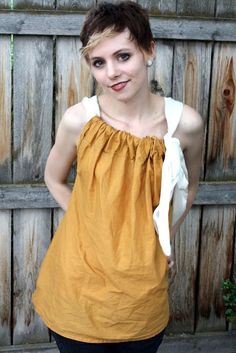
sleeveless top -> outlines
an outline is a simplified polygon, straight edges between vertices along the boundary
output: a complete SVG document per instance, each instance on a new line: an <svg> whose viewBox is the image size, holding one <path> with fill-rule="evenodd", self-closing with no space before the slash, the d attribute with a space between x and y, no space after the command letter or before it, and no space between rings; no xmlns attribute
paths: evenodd
<svg viewBox="0 0 236 353"><path fill-rule="evenodd" d="M95 343L140 340L152 337L160 332L167 326L169 315L167 288L167 260L163 251L170 238L157 237L155 229L160 230L164 228L161 217L169 214L169 201L164 200L162 184L165 171L167 177L174 175L176 164L172 165L171 156L178 150L176 146L180 146L172 136L178 124L182 110L173 111L169 117L175 127L171 131L168 124L168 133L164 139L148 136L141 139L127 132L115 129L100 118L97 97L86 98L82 102L87 113L87 122L82 131L77 146L77 173L68 208L53 238L41 267L35 291L32 298L36 310L48 327L62 336L81 341ZM183 105L169 98L165 98L166 117L171 111L170 106ZM171 186L166 185L167 197L172 198L174 181L176 186L179 180L177 174Z"/></svg>

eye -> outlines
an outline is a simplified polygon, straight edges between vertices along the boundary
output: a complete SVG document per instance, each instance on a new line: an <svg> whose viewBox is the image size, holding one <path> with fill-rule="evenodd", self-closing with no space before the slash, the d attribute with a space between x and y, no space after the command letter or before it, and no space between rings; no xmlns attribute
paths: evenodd
<svg viewBox="0 0 236 353"><path fill-rule="evenodd" d="M94 68L99 68L104 64L104 60L98 59L92 62L92 66L96 67Z"/></svg>
<svg viewBox="0 0 236 353"><path fill-rule="evenodd" d="M129 60L129 59L131 55L128 53L120 53L118 56L118 60L121 61L125 61Z"/></svg>

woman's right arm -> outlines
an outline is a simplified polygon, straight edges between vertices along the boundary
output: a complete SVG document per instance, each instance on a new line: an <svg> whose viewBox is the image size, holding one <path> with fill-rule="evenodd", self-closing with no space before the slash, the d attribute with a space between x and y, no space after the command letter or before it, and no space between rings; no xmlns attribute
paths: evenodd
<svg viewBox="0 0 236 353"><path fill-rule="evenodd" d="M53 197L62 208L63 210L67 210L71 195L71 191L67 184L67 179L72 165L76 157L77 152L76 147L80 133L86 121L85 122L86 117L84 109L81 103L67 109L60 122L57 133L55 143L51 150L46 163L44 177L45 183Z"/></svg>

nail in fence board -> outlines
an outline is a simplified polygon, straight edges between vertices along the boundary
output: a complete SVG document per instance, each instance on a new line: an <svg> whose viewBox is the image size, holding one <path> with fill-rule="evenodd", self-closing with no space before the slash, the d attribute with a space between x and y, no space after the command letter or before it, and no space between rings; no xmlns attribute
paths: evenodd
<svg viewBox="0 0 236 353"><path fill-rule="evenodd" d="M52 105L53 79L53 42L51 37L19 37L14 38L14 138L13 142L14 148L13 179L14 183L42 182L45 163L51 146ZM32 210L14 210L14 240L13 244L14 254L13 268L14 272L13 315L14 326L13 331L13 343L18 344L49 341L48 331L34 311L31 301L31 296L34 289L39 267L50 241L51 219L51 211L38 209Z"/></svg>

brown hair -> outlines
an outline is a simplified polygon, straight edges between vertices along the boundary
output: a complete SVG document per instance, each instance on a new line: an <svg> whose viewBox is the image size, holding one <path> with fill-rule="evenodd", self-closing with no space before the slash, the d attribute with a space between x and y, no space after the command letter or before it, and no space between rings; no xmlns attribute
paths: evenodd
<svg viewBox="0 0 236 353"><path fill-rule="evenodd" d="M101 34L110 28L110 33L120 33L127 29L130 31L131 39L136 41L137 44L140 48L148 53L151 51L151 43L153 39L152 33L150 27L148 15L147 11L138 4L131 1L124 1L116 4L104 2L91 9L87 14L80 36L82 44L82 51L87 52L86 48L89 44L90 38L97 34Z"/></svg>

